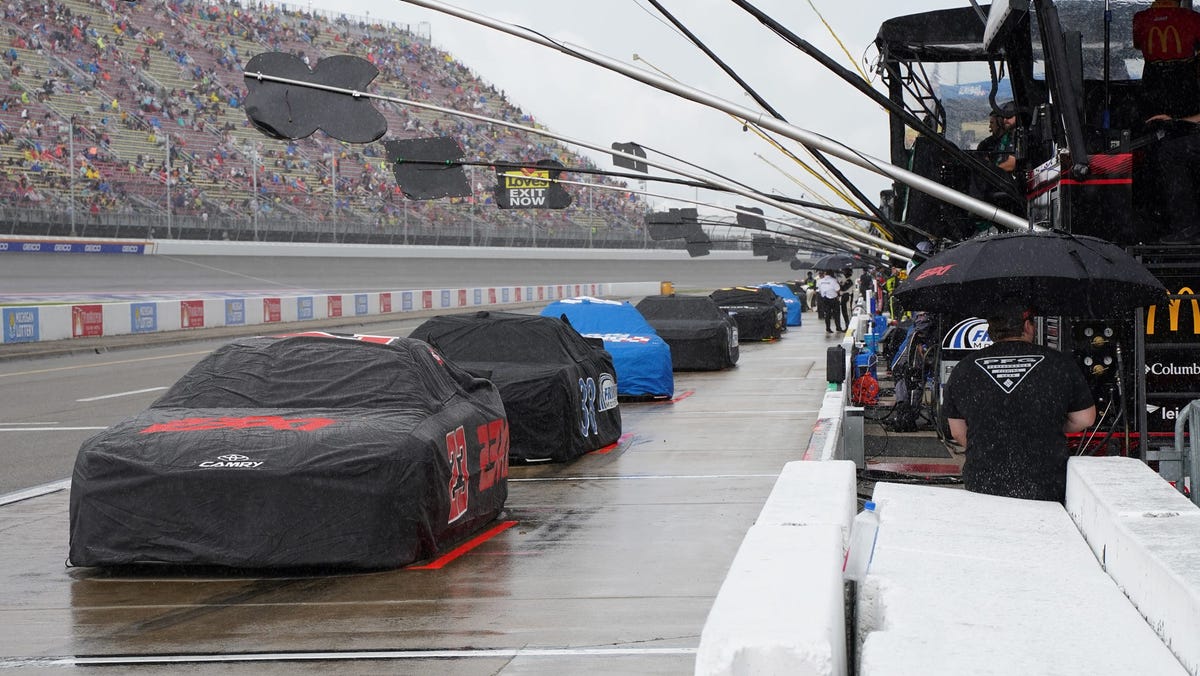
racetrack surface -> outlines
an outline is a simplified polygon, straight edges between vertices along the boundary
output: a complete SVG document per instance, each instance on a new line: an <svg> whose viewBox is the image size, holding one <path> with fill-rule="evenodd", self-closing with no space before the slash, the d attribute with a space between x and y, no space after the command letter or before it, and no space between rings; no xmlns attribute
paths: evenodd
<svg viewBox="0 0 1200 676"><path fill-rule="evenodd" d="M745 531L752 524L784 463L801 457L824 394L825 349L834 343L808 314L803 327L792 327L778 343L744 343L738 368L721 372L676 373L676 399L669 403L622 403L623 437L618 445L565 464L513 466L510 477L510 496L497 530L473 548L432 568L349 574L327 571L287 576L167 570L136 574L65 568L68 493L64 490L0 506L0 623L0 666L77 669L109 659L124 673L442 673L447 674L690 673L703 622ZM40 359L0 360L0 387L8 394L0 422L0 454L7 469L0 494L66 478L80 441L98 429L144 407L199 358L223 342L219 338ZM723 265L713 279L689 278L671 262L655 261L665 273L598 277L605 261L571 261L570 269L496 279L456 276L458 266L435 261L445 272L410 284L389 279L366 288L482 283L536 283L545 278L616 282L664 278L705 290L724 284L768 281ZM262 278L317 288L352 290L384 269L384 263L342 259L313 278L291 269L295 260ZM372 333L407 333L422 319L411 317L370 325ZM113 269L88 273L110 290L128 291L138 280L112 279ZM173 285L178 277L191 263L168 265ZM231 271L237 276L255 268L243 258ZM217 286L237 287L234 279L204 277ZM762 270L789 271L776 262Z"/></svg>
<svg viewBox="0 0 1200 676"><path fill-rule="evenodd" d="M786 264L758 259L721 259L665 260L648 251L645 259L582 259L560 260L506 258L316 258L245 256L93 255L10 253L0 258L0 304L53 301L62 299L103 301L179 294L219 294L264 291L273 294L319 292L341 293L444 286L491 286L575 282L672 281L679 289L706 289L803 277Z"/></svg>

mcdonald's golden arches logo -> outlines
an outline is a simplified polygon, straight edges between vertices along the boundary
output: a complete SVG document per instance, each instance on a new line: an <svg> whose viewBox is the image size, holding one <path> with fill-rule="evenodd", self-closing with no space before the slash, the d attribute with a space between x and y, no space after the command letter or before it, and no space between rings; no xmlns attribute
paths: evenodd
<svg viewBox="0 0 1200 676"><path fill-rule="evenodd" d="M1149 30L1146 48L1149 55L1167 59L1175 59L1182 58L1189 55L1184 54L1183 43L1178 31L1174 26L1159 27L1155 26ZM1168 50L1169 41L1173 41L1174 50Z"/></svg>
<svg viewBox="0 0 1200 676"><path fill-rule="evenodd" d="M1190 287L1182 287L1176 295L1181 296L1193 296L1190 300L1192 319L1193 335L1200 335L1200 301ZM1168 331L1173 332L1179 331L1179 319L1180 309L1184 301L1184 298L1175 298L1168 301ZM1146 335L1154 335L1156 327L1156 318L1158 306L1156 305L1149 308L1146 319Z"/></svg>

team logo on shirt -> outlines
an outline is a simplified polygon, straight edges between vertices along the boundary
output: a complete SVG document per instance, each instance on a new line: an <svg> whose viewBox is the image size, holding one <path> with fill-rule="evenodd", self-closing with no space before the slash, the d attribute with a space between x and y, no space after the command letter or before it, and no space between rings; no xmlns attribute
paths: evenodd
<svg viewBox="0 0 1200 676"><path fill-rule="evenodd" d="M1034 368L1045 359L1043 355L1018 355L1016 356L980 358L974 362L1007 394L1011 394L1015 389Z"/></svg>

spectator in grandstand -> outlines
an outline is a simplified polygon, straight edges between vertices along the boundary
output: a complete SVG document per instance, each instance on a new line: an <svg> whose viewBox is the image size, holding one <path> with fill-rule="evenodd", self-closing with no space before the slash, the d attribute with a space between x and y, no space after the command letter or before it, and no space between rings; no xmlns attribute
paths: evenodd
<svg viewBox="0 0 1200 676"><path fill-rule="evenodd" d="M992 345L959 362L953 370L945 392L944 409L953 438L967 454L962 474L966 490L1021 499L1064 501L1068 450L1066 434L1083 431L1094 423L1096 410L1088 384L1070 356L1054 349L1033 344L1034 314L1026 305L1008 301L986 312Z"/></svg>

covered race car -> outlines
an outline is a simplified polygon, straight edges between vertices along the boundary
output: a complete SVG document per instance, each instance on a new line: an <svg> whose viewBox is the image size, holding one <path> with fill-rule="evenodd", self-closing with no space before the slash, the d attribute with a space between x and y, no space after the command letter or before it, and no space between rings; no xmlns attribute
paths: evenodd
<svg viewBox="0 0 1200 676"><path fill-rule="evenodd" d="M566 461L619 441L622 429L613 359L597 340L584 338L570 325L557 318L480 310L474 313L442 316L429 319L409 335L427 342L458 365L498 385L509 423L510 436L509 457L515 461Z"/></svg>
<svg viewBox="0 0 1200 676"><path fill-rule="evenodd" d="M769 288L784 302L785 308L785 316L786 326L798 326L802 325L802 318L801 314L803 305L800 299L790 286L780 283L767 283L759 286L763 288Z"/></svg>
<svg viewBox="0 0 1200 676"><path fill-rule="evenodd" d="M720 307L735 319L738 326L740 341L778 339L785 329L785 307L773 290L763 288L742 286L719 289L712 292L709 297Z"/></svg>
<svg viewBox="0 0 1200 676"><path fill-rule="evenodd" d="M616 301L587 297L576 297L553 302L541 311L542 316L563 317L584 336L602 339L606 350L612 355L617 373L618 394L624 397L647 398L670 398L675 393L670 348L632 304L626 301Z"/></svg>
<svg viewBox="0 0 1200 676"><path fill-rule="evenodd" d="M348 336L313 332L291 336L246 338L227 344L200 361L149 408L84 441L78 453L71 482L69 564L80 566L167 564L255 568L326 567L389 568L432 557L496 517L507 498L508 428L499 392L492 383L469 375L423 342L405 338Z"/></svg>
<svg viewBox="0 0 1200 676"><path fill-rule="evenodd" d="M710 298L705 296L669 295L656 295L643 298L635 307L670 347L674 370L716 370L733 366L739 359L738 330L736 321Z"/></svg>

